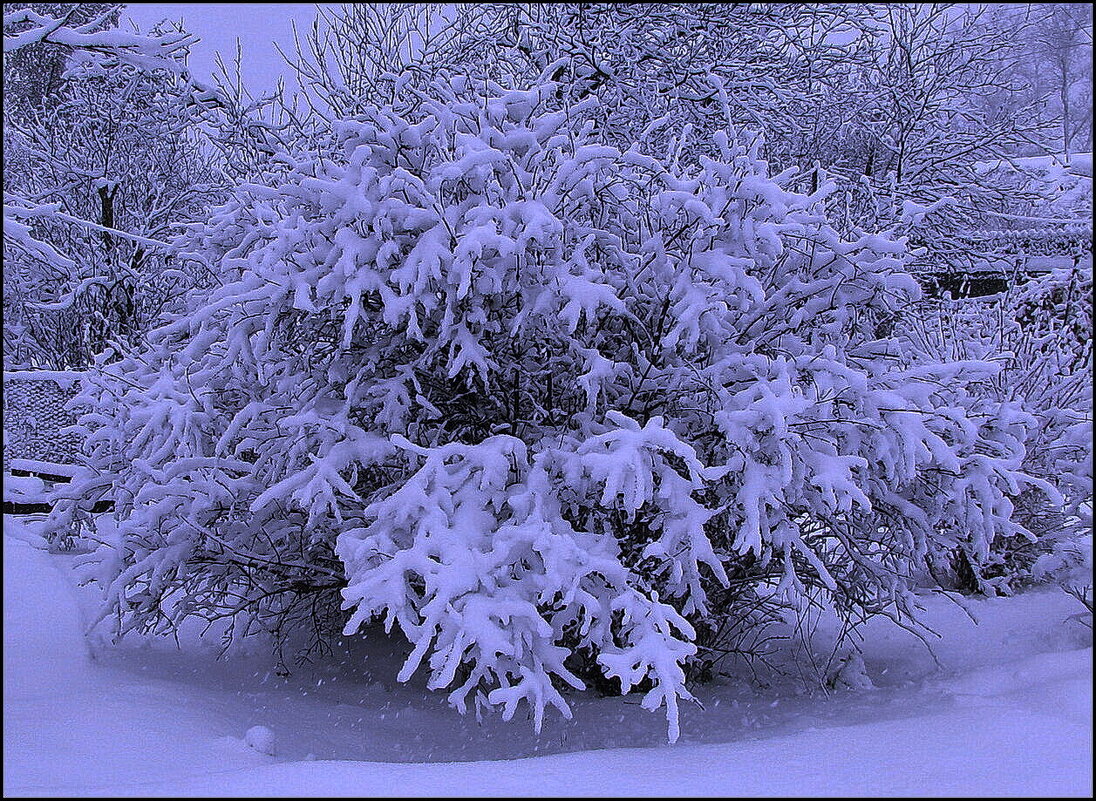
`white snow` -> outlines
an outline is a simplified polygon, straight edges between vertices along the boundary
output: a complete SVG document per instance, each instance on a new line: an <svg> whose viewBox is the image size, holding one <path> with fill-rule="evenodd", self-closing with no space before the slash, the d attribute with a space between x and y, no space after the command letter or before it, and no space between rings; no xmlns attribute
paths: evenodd
<svg viewBox="0 0 1096 801"><path fill-rule="evenodd" d="M10 469L55 476L74 478L85 469L79 466L33 459L19 458L13 458L10 462Z"/></svg>
<svg viewBox="0 0 1096 801"><path fill-rule="evenodd" d="M16 476L4 474L3 479L3 501L26 502L39 501L46 491L46 486L43 480L35 476Z"/></svg>
<svg viewBox="0 0 1096 801"><path fill-rule="evenodd" d="M1018 168L1032 170L1050 170L1054 168L1067 167L1073 174L1092 177L1092 152L1071 154L1068 158L1063 154L1015 158L1007 160L979 161L973 164L975 172L982 173L999 168L1003 169Z"/></svg>
<svg viewBox="0 0 1096 801"><path fill-rule="evenodd" d="M5 382L18 380L23 381L29 380L50 381L55 383L66 391L83 381L86 376L83 371L62 371L39 369L31 369L33 370L3 371L3 378Z"/></svg>
<svg viewBox="0 0 1096 801"><path fill-rule="evenodd" d="M248 729L244 737L244 742L250 747L263 754L274 756L276 751L276 739L274 733L270 728L260 725L255 725Z"/></svg>
<svg viewBox="0 0 1096 801"><path fill-rule="evenodd" d="M539 736L526 721L474 720L459 716L419 685L393 682L400 658L358 653L356 667L303 669L287 680L276 678L262 652L217 661L214 649L184 637L181 650L168 643L90 645L82 633L93 595L73 585L72 556L46 554L18 518L4 516L4 794L25 796L393 796L986 795L1089 796L1092 788L1092 631L1076 620L1074 599L1052 590L967 603L978 625L960 607L936 596L924 599L933 625L943 636L935 644L939 667L913 637L894 627L870 624L852 672L869 677L878 689L789 694L786 687L749 687L726 680L696 689L705 709L686 704L678 745L664 746L665 726L638 708L638 699L575 697L573 722L550 716ZM277 756L261 753L278 732Z"/></svg>

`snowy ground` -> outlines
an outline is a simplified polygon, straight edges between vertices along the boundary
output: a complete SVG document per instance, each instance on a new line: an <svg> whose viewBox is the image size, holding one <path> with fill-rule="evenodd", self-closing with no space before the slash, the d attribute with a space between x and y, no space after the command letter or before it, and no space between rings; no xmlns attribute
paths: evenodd
<svg viewBox="0 0 1096 801"><path fill-rule="evenodd" d="M943 636L935 645L939 666L913 636L882 622L865 633L864 660L875 689L791 694L787 686L762 687L728 680L699 689L704 708L684 709L679 744L666 746L664 719L640 710L637 698L577 699L574 722L550 719L539 737L525 721L462 718L419 685L395 683L395 663L357 652L351 669L330 664L280 679L262 654L217 661L212 647L158 643L90 648L81 631L94 601L91 591L74 587L70 557L37 551L22 524L4 515L4 795L192 796L441 796L1046 795L1090 796L1092 789L1092 631L1074 617L1080 605L1056 590L972 603L973 622L958 606L936 596L926 599L933 625ZM248 746L244 733L256 725L269 728L275 738L273 757Z"/></svg>

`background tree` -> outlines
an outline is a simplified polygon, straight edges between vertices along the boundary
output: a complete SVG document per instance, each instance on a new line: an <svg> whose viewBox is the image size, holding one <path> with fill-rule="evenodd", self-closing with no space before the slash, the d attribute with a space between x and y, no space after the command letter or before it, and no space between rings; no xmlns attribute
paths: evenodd
<svg viewBox="0 0 1096 801"><path fill-rule="evenodd" d="M192 38L182 31L157 31L149 38L116 30L119 6L53 4L5 6L5 88L5 154L5 316L4 359L8 366L86 367L97 353L117 342L134 343L173 296L194 283L195 277L185 264L165 260L165 245L158 238L195 211L210 195L210 169L186 109L185 50Z"/></svg>
<svg viewBox="0 0 1096 801"><path fill-rule="evenodd" d="M5 298L9 317L25 326L30 336L22 345L24 353L8 352L9 360L21 358L60 369L85 367L110 343L136 344L142 335L181 294L210 277L200 265L179 259L148 243L170 241L219 191L219 179L210 149L204 145L185 100L187 91L167 74L143 72L121 66L98 75L72 76L66 83L63 99L22 119L13 116L7 127L9 166L4 175L8 194L54 205L57 214L35 219L34 235L71 259L72 268L58 271L57 265L14 243L9 243Z"/></svg>
<svg viewBox="0 0 1096 801"><path fill-rule="evenodd" d="M1082 4L1054 3L1040 9L1043 15L1037 28L1033 42L1042 62L1050 69L1054 86L1054 98L1059 105L1062 136L1062 148L1068 162L1076 141L1081 142L1083 149L1092 152L1092 9L1090 5Z"/></svg>
<svg viewBox="0 0 1096 801"><path fill-rule="evenodd" d="M63 76L70 50L48 42L38 41L13 50L4 49L4 94L3 99L5 119L27 116L32 110L40 110L57 103L64 88ZM121 6L109 3L39 3L13 2L4 4L5 15L23 9L62 21L70 27L87 26L92 33L117 28ZM13 23L10 27L12 31L31 27L31 21L20 24Z"/></svg>
<svg viewBox="0 0 1096 801"><path fill-rule="evenodd" d="M1011 29L1019 42L1023 56L1006 66L1020 81L1019 97L1012 102L1041 101L1041 117L1053 125L1037 148L1024 151L1021 155L1039 155L1048 152L1070 155L1075 151L1090 152L1092 148L1092 9L1086 4L1056 3L995 4L989 10L1000 25Z"/></svg>
<svg viewBox="0 0 1096 801"><path fill-rule="evenodd" d="M277 126L260 120L259 103L246 104L227 87L212 87L195 80L186 67L186 53L194 38L180 29L156 28L148 35L117 31L118 6L54 4L24 4L5 13L5 83L14 89L5 96L5 365L86 368L101 351L135 345L149 328L191 288L217 281L193 255L180 254L172 241L214 198L223 197L230 182L255 173L273 151L267 140L277 136Z"/></svg>

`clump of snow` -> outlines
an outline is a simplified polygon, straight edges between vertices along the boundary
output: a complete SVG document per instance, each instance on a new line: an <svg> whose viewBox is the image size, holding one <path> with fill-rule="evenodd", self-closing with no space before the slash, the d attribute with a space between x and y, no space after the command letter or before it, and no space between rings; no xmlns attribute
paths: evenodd
<svg viewBox="0 0 1096 801"><path fill-rule="evenodd" d="M276 740L274 732L268 727L260 725L256 725L249 728L246 732L244 737L244 741L247 745L260 753L265 754L270 756L274 756L276 751Z"/></svg>
<svg viewBox="0 0 1096 801"><path fill-rule="evenodd" d="M46 491L46 486L42 479L35 476L16 476L5 474L3 482L3 500L26 503L40 500Z"/></svg>
<svg viewBox="0 0 1096 801"><path fill-rule="evenodd" d="M3 381L23 381L32 380L53 382L67 392L85 379L85 372L72 370L64 371L33 369L34 370L4 371Z"/></svg>
<svg viewBox="0 0 1096 801"><path fill-rule="evenodd" d="M868 674L862 655L859 651L853 650L842 659L827 680L828 686L834 689L863 690L875 689L874 683Z"/></svg>

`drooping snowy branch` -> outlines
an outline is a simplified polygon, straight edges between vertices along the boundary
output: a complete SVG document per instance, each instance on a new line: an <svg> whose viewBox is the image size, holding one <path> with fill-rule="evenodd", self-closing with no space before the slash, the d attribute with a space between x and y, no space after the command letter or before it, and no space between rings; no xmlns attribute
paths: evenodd
<svg viewBox="0 0 1096 801"><path fill-rule="evenodd" d="M100 25L103 19L111 15L115 9L110 9L95 20L71 27L67 23L69 15L55 18L40 14L28 7L4 13L4 53L10 53L26 46L42 42L59 45L147 71L161 69L178 72L185 68L176 56L198 40L194 35L183 32L171 32L156 36L130 33L116 29L101 30Z"/></svg>

